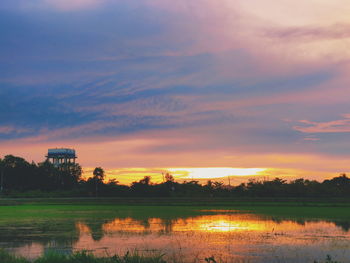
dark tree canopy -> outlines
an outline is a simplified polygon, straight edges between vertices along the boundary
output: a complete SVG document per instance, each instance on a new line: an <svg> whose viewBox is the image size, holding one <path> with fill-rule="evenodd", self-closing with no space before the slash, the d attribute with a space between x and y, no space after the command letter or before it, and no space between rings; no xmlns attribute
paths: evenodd
<svg viewBox="0 0 350 263"><path fill-rule="evenodd" d="M105 173L103 169L100 167L96 167L93 172L93 175L95 179L101 182L103 181L105 177Z"/></svg>
<svg viewBox="0 0 350 263"><path fill-rule="evenodd" d="M350 197L350 178L345 174L321 182L301 178L290 181L280 178L276 178L272 180L250 180L246 183L235 186L227 185L221 182L209 180L206 184L202 185L197 181L185 181L181 183L175 181L174 177L168 173L164 176L164 182L160 183L152 183L150 176L146 176L141 180L133 182L130 186L122 185L115 179L105 182L106 176L105 171L100 167L96 167L93 172L93 176L87 179L82 179L82 167L78 164L71 164L67 167L56 167L48 161L37 164L33 162L29 163L24 158L8 155L0 160L0 186L3 186L2 194L27 193L31 191L40 191L47 195L53 192L57 192L59 197L60 195L75 196L121 196L126 197L130 196L141 197Z"/></svg>

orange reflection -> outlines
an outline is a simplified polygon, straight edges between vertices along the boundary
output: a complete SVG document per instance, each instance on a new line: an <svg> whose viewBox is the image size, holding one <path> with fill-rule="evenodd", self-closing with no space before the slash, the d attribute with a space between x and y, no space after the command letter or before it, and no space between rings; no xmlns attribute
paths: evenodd
<svg viewBox="0 0 350 263"><path fill-rule="evenodd" d="M86 225L82 223L80 223L80 222L76 224L76 226L79 232L82 233L91 233L91 232L90 228Z"/></svg>
<svg viewBox="0 0 350 263"><path fill-rule="evenodd" d="M109 223L104 224L102 229L106 232L140 232L149 231L156 232L164 230L164 226L163 228L164 223L161 219L157 218L152 218L145 220L137 220L132 218L128 218L122 219L118 218L113 221Z"/></svg>
<svg viewBox="0 0 350 263"><path fill-rule="evenodd" d="M223 214L219 215L209 215L187 218L189 219L171 219L167 220L158 218L151 218L143 220L138 220L130 218L121 219L119 218L102 226L103 231L107 233L116 232L126 232L135 233L150 232L154 233L161 232L206 232L210 233L223 232L244 232L248 231L257 232L269 232L273 233L280 232L302 232L305 228L305 223L297 223L293 221L283 221L281 222L269 220L262 220L259 216L248 214ZM308 229L311 231L320 227L321 222L317 223L308 223Z"/></svg>

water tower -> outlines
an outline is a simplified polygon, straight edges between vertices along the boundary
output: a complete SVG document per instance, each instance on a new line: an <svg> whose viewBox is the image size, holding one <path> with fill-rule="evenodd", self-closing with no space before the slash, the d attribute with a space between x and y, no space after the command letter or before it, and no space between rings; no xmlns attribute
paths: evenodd
<svg viewBox="0 0 350 263"><path fill-rule="evenodd" d="M55 167L67 167L71 164L75 164L75 159L77 158L76 153L74 149L64 148L56 148L54 149L48 149L47 160L51 162Z"/></svg>

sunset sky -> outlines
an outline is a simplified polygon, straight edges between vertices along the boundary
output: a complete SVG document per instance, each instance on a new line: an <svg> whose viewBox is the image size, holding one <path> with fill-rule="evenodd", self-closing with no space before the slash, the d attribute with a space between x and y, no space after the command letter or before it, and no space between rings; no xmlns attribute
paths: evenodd
<svg viewBox="0 0 350 263"><path fill-rule="evenodd" d="M170 171L178 179L212 178L225 181L230 176L233 184L252 177L273 177L322 179L350 171L350 6L347 0L316 0L302 1L280 0L86 0L0 0L0 155L13 154L38 162L43 160L48 148L57 147L74 147L87 176L95 166L102 166L109 174L125 184L151 174L155 180L162 180L162 172Z"/></svg>

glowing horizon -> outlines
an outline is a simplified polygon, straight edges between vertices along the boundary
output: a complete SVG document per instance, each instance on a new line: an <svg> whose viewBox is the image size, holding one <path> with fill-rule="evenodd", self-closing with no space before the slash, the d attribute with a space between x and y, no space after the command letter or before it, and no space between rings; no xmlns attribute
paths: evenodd
<svg viewBox="0 0 350 263"><path fill-rule="evenodd" d="M207 180L218 180L229 181L229 176L234 182L234 177L249 177L245 179L252 177L263 177L262 171L263 172L267 170L264 168L241 168L219 167L207 167L187 168L181 167L183 168L131 168L117 169L106 170L106 182L110 179L115 179L122 183L129 184L132 182L140 180L146 176L150 176L153 182L157 183L165 181L165 175L168 174L172 175L176 181L185 181L198 180L202 181ZM92 177L92 172L94 168L85 168L85 174L84 178Z"/></svg>
<svg viewBox="0 0 350 263"><path fill-rule="evenodd" d="M110 179L115 179L121 183L128 184L140 180L146 176L150 176L152 181L152 182L159 183L165 181L165 174L171 174L175 180L181 182L185 181L198 180L204 183L208 180L214 180L222 181L226 183L232 179L232 183L238 182L234 180L239 178L246 181L250 178L255 177L266 177L261 173L267 170L263 168L240 168L218 167L204 167L198 168L130 168L106 170L106 182ZM86 168L84 174L84 179L92 176L93 168Z"/></svg>
<svg viewBox="0 0 350 263"><path fill-rule="evenodd" d="M288 180L293 180L303 178L314 180L320 180L329 179L339 175L336 173L327 173L313 174L310 171L296 170L265 168L251 168L217 167L190 167L188 168L129 168L109 169L105 169L106 176L105 181L113 179L117 180L119 183L129 185L142 179L146 176L151 176L151 183L159 183L164 182L167 173L173 176L176 182L193 181L191 180L199 181L199 183L204 184L209 180L221 182L225 184L237 185L241 183L247 183L250 179L263 180L271 180L278 177ZM94 168L85 168L83 178L87 179L92 176L92 172Z"/></svg>

